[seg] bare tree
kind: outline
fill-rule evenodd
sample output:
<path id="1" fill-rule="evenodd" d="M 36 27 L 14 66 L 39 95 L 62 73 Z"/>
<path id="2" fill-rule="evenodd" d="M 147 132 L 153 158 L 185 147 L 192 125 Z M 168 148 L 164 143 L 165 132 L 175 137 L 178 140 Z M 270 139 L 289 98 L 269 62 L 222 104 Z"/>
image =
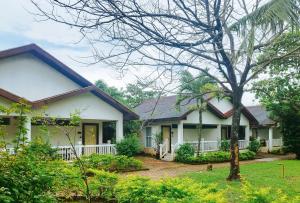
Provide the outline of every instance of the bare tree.
<path id="1" fill-rule="evenodd" d="M 65 0 L 31 0 L 38 10 L 38 15 L 45 19 L 53 20 L 79 29 L 85 39 L 88 39 L 94 51 L 95 62 L 105 61 L 121 68 L 130 67 L 147 66 L 155 68 L 164 68 L 164 71 L 175 72 L 181 69 L 188 68 L 198 70 L 217 81 L 221 86 L 229 91 L 231 95 L 233 106 L 231 141 L 231 167 L 228 180 L 240 179 L 239 159 L 238 136 L 242 106 L 241 101 L 245 86 L 254 78 L 273 60 L 277 60 L 283 57 L 287 57 L 290 53 L 262 61 L 257 57 L 261 50 L 272 43 L 279 36 L 292 26 L 299 26 L 299 0 L 270 0 L 266 1 L 260 0 L 247 1 L 243 0 L 159 0 L 148 1 L 144 0 Z M 110 50 L 99 50 L 103 43 L 110 44 Z"/>

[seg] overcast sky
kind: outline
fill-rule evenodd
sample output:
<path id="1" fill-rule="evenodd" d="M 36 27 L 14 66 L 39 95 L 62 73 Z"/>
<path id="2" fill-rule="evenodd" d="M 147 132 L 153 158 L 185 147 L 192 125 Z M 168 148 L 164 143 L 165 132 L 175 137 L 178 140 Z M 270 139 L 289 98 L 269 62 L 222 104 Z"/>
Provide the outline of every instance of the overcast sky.
<path id="1" fill-rule="evenodd" d="M 46 21 L 38 22 L 35 18 L 29 11 L 35 11 L 29 0 L 1 0 L 0 3 L 0 50 L 2 50 L 33 43 L 38 45 L 86 78 L 94 83 L 97 79 L 101 79 L 111 86 L 115 86 L 119 88 L 124 87 L 129 83 L 134 81 L 137 79 L 133 76 L 142 74 L 143 70 L 137 70 L 137 72 L 127 72 L 124 76 L 120 77 L 120 74 L 113 68 L 103 64 L 99 64 L 87 66 L 76 61 L 83 61 L 83 57 L 91 56 L 91 52 L 88 46 L 84 41 L 78 42 L 81 38 L 80 34 L 76 30 L 72 30 L 70 27 L 50 21 Z M 258 102 L 253 100 L 254 96 L 248 93 L 243 98 L 244 105 L 252 105 Z"/>

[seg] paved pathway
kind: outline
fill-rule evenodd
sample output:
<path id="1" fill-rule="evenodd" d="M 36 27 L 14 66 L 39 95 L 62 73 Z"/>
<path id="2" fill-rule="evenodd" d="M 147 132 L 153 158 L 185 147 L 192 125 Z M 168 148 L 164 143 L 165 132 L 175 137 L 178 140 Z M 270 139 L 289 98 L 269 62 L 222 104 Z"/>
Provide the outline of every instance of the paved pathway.
<path id="1" fill-rule="evenodd" d="M 173 162 L 168 162 L 155 159 L 151 157 L 141 156 L 139 157 L 135 157 L 138 159 L 142 161 L 143 161 L 145 167 L 150 169 L 148 170 L 144 171 L 130 172 L 122 174 L 124 175 L 138 175 L 150 177 L 152 179 L 159 179 L 165 177 L 172 177 L 181 175 L 187 172 L 191 172 L 204 171 L 207 169 L 207 164 L 197 165 L 192 165 Z M 260 159 L 259 159 L 247 161 L 241 161 L 240 163 L 241 165 L 261 162 L 265 162 L 277 160 L 288 159 L 292 159 L 293 155 L 276 156 L 272 155 L 269 155 L 265 157 Z M 217 164 L 213 164 L 213 168 L 215 169 L 216 168 L 229 167 L 229 163 L 215 163 Z"/>

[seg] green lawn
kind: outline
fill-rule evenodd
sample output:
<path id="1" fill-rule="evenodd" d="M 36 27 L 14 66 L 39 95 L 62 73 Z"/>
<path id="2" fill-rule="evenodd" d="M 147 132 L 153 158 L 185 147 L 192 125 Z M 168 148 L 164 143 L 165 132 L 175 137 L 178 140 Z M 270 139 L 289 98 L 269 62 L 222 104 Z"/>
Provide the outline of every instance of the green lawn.
<path id="1" fill-rule="evenodd" d="M 273 189 L 280 189 L 289 195 L 293 196 L 300 195 L 300 161 L 294 160 L 286 160 L 282 161 L 278 161 L 266 162 L 251 164 L 243 165 L 241 167 L 241 172 L 242 178 L 246 180 L 252 184 L 255 188 L 266 187 L 270 187 Z M 219 169 L 215 169 L 209 172 L 200 172 L 188 173 L 184 175 L 196 181 L 208 184 L 213 183 L 217 183 L 219 188 L 225 188 L 228 186 L 232 187 L 231 191 L 233 196 L 239 191 L 241 183 L 236 181 L 234 182 L 227 182 L 226 178 L 228 174 L 228 168 L 223 168 Z M 285 178 L 282 177 L 282 165 L 278 164 L 284 164 L 285 168 Z"/>

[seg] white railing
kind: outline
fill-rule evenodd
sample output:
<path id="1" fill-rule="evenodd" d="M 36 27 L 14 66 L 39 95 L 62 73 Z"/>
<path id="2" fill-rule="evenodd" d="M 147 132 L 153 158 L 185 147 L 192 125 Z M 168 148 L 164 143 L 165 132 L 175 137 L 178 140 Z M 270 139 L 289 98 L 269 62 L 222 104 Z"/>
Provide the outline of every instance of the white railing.
<path id="1" fill-rule="evenodd" d="M 272 139 L 272 147 L 279 147 L 283 146 L 283 143 L 281 138 L 277 139 Z M 269 140 L 266 140 L 267 149 L 268 147 L 269 149 L 269 142 L 270 144 Z"/>
<path id="2" fill-rule="evenodd" d="M 175 157 L 175 153 L 179 145 L 178 144 L 177 142 L 176 144 L 172 144 L 171 147 L 171 154 L 173 160 Z"/>
<path id="3" fill-rule="evenodd" d="M 222 141 L 206 141 L 202 139 L 200 143 L 200 151 L 203 152 L 218 151 L 220 150 L 221 142 Z M 249 143 L 247 140 L 240 140 L 238 141 L 239 147 L 239 149 L 246 149 L 248 147 Z M 191 145 L 192 145 L 196 152 L 198 149 L 198 141 L 188 141 L 184 143 L 187 143 Z M 229 140 L 228 142 L 230 142 Z"/>
<path id="4" fill-rule="evenodd" d="M 249 142 L 246 140 L 238 140 L 239 149 L 245 149 L 249 146 Z"/>
<path id="5" fill-rule="evenodd" d="M 167 144 L 165 143 L 166 144 L 162 144 L 158 145 L 160 146 L 160 159 L 161 159 L 168 153 Z"/>
<path id="6" fill-rule="evenodd" d="M 73 150 L 72 146 L 54 146 L 51 148 L 57 149 L 57 153 L 58 153 L 61 159 L 66 160 L 73 160 L 76 158 L 74 150 L 75 148 L 76 153 L 78 156 L 96 154 L 116 154 L 116 149 L 114 144 L 101 144 L 99 145 L 75 145 Z"/>

